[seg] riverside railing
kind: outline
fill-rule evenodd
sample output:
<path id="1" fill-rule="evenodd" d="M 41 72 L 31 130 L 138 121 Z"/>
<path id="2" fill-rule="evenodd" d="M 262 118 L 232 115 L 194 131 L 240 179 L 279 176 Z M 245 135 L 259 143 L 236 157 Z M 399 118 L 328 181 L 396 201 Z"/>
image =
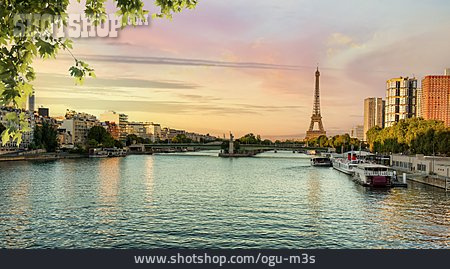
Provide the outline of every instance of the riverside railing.
<path id="1" fill-rule="evenodd" d="M 363 173 L 367 176 L 393 176 L 394 174 L 393 172 L 387 171 L 366 171 Z"/>

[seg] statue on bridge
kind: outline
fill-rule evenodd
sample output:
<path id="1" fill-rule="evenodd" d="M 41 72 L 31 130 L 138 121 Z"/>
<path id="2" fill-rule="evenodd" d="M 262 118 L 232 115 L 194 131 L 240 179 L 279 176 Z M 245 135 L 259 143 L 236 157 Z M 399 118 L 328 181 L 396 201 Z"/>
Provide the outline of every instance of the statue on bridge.
<path id="1" fill-rule="evenodd" d="M 228 153 L 230 154 L 234 154 L 234 137 L 232 133 L 230 132 L 229 148 Z"/>

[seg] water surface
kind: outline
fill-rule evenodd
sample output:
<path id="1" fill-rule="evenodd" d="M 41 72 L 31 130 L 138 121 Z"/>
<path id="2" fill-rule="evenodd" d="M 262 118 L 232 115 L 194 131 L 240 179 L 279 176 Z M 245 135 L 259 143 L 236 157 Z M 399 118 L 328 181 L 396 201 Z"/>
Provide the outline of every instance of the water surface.
<path id="1" fill-rule="evenodd" d="M 18 162 L 0 163 L 0 248 L 171 248 L 178 247 L 201 248 L 448 248 L 450 244 L 450 198 L 444 191 L 412 182 L 407 189 L 375 190 L 367 189 L 356 184 L 347 176 L 333 169 L 310 167 L 308 156 L 290 152 L 266 153 L 254 158 L 224 159 L 217 157 L 217 152 L 198 152 L 186 154 L 143 156 L 130 156 L 122 158 L 66 160 L 47 162 Z"/>

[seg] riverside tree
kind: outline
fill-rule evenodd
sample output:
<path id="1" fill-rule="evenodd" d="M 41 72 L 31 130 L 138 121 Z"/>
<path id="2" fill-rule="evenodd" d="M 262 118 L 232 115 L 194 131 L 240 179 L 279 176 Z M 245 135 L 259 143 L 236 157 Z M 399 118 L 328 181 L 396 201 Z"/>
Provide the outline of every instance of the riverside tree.
<path id="1" fill-rule="evenodd" d="M 356 138 L 351 138 L 349 134 L 344 134 L 340 135 L 336 135 L 332 137 L 328 137 L 324 135 L 318 136 L 320 137 L 310 139 L 307 141 L 309 146 L 316 147 L 328 147 L 335 148 L 337 152 L 342 153 L 341 151 L 348 151 L 352 149 L 357 149 L 361 146 L 361 141 Z"/>
<path id="2" fill-rule="evenodd" d="M 69 69 L 70 75 L 75 78 L 77 83 L 82 83 L 86 76 L 95 77 L 94 69 L 84 61 L 75 57 L 70 51 L 72 47 L 72 41 L 68 38 L 52 36 L 52 30 L 54 25 L 60 26 L 67 25 L 68 21 L 67 9 L 71 0 L 0 0 L 0 106 L 10 105 L 16 108 L 24 108 L 28 97 L 34 94 L 32 82 L 35 78 L 35 72 L 33 68 L 33 60 L 37 57 L 46 58 L 54 58 L 60 50 L 66 50 L 73 56 L 74 64 Z M 149 11 L 144 9 L 144 4 L 142 0 L 114 0 L 117 10 L 116 14 L 122 17 L 122 27 L 130 24 L 135 25 L 139 21 L 145 21 Z M 19 144 L 23 133 L 31 131 L 25 114 L 8 113 L 6 128 L 1 135 L 3 146 L 11 139 Z M 173 13 L 180 12 L 185 9 L 193 9 L 196 5 L 198 0 L 155 0 L 155 4 L 159 8 L 159 12 L 153 13 L 152 17 L 171 18 Z M 105 4 L 106 0 L 86 0 L 84 12 L 94 25 L 104 22 L 107 16 Z M 49 15 L 51 19 L 38 21 L 25 17 L 32 14 Z M 17 33 L 17 22 L 25 27 L 26 31 L 20 34 Z"/>
<path id="3" fill-rule="evenodd" d="M 33 143 L 32 149 L 33 148 L 37 148 L 44 149 L 48 152 L 55 152 L 58 146 L 58 144 L 57 131 L 55 127 L 48 123 L 49 122 L 44 121 L 41 126 L 36 126 L 34 130 Z"/>
<path id="4" fill-rule="evenodd" d="M 114 140 L 111 135 L 107 132 L 105 128 L 101 126 L 95 126 L 91 128 L 90 127 L 88 134 L 87 139 L 88 137 L 89 146 L 94 147 L 101 145 L 105 147 L 113 147 L 114 145 Z"/>
<path id="5" fill-rule="evenodd" d="M 419 118 L 412 118 L 410 119 L 402 120 L 390 127 L 382 129 L 376 125 L 367 132 L 367 136 L 370 148 L 372 152 L 389 153 L 423 154 L 431 155 L 436 154 L 445 155 L 450 156 L 450 128 L 446 127 L 442 121 L 430 120 L 426 120 Z"/>
<path id="6" fill-rule="evenodd" d="M 256 136 L 252 133 L 250 133 L 238 139 L 241 144 L 259 144 L 261 143 L 261 139 L 260 135 L 256 135 Z"/>

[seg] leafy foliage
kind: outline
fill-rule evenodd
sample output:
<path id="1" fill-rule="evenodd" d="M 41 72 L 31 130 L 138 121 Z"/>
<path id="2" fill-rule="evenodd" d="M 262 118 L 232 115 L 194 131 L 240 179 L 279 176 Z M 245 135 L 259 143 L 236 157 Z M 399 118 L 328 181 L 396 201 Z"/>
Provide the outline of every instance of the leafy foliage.
<path id="1" fill-rule="evenodd" d="M 135 134 L 131 134 L 127 135 L 125 142 L 127 146 L 134 144 L 148 144 L 152 143 L 151 139 L 147 138 L 145 138 L 138 136 Z M 123 148 L 123 144 L 121 142 L 122 146 Z"/>
<path id="2" fill-rule="evenodd" d="M 94 126 L 89 130 L 88 135 L 88 146 L 91 147 L 96 147 L 100 146 L 110 148 L 115 146 L 115 142 L 113 138 L 110 133 L 108 133 L 104 127 L 100 126 Z"/>
<path id="3" fill-rule="evenodd" d="M 238 139 L 239 142 L 243 144 L 261 144 L 262 141 L 260 136 L 258 135 L 255 136 L 253 133 L 250 133 Z"/>
<path id="4" fill-rule="evenodd" d="M 310 139 L 307 141 L 308 145 L 308 146 L 317 147 L 327 147 L 336 148 L 336 151 L 340 153 L 343 151 L 348 151 L 352 149 L 359 149 L 360 145 L 362 145 L 360 140 L 353 138 L 350 137 L 349 134 L 345 134 L 341 135 L 336 135 L 332 137 L 329 138 L 324 135 L 321 136 L 317 138 Z"/>
<path id="5" fill-rule="evenodd" d="M 10 112 L 6 114 L 5 119 L 7 123 L 6 129 L 2 132 L 1 137 L 3 146 L 12 140 L 12 141 L 16 141 L 18 145 L 22 142 L 22 134 L 33 131 L 29 126 L 28 117 L 26 113 L 22 111 L 23 112 Z"/>
<path id="6" fill-rule="evenodd" d="M 229 153 L 229 140 L 224 140 L 226 141 L 223 141 L 221 145 L 221 149 L 226 153 Z M 236 141 L 233 141 L 233 147 L 236 152 L 238 152 L 240 150 L 240 146 L 241 144 L 238 140 L 234 140 Z"/>
<path id="7" fill-rule="evenodd" d="M 137 136 L 138 135 L 132 134 L 130 134 L 126 136 L 126 145 L 129 146 L 136 143 L 139 144 L 144 142 L 142 138 Z"/>
<path id="8" fill-rule="evenodd" d="M 31 83 L 35 78 L 35 73 L 32 65 L 33 61 L 37 56 L 46 59 L 55 58 L 60 50 L 66 50 L 74 59 L 75 63 L 69 70 L 70 75 L 75 78 L 76 83 L 83 83 L 85 76 L 95 77 L 94 69 L 85 62 L 78 59 L 71 53 L 72 44 L 71 40 L 64 38 L 57 38 L 52 35 L 52 25 L 58 26 L 67 25 L 68 19 L 67 10 L 70 0 L 7 0 L 0 2 L 0 106 L 11 105 L 16 108 L 24 108 L 26 99 L 35 91 Z M 142 0 L 115 0 L 118 15 L 122 15 L 122 26 L 135 25 L 139 20 L 143 22 L 148 11 L 144 9 L 144 4 Z M 185 9 L 192 9 L 197 5 L 197 0 L 156 0 L 155 3 L 161 11 L 155 13 L 153 17 L 160 17 L 171 18 L 173 13 L 180 12 Z M 27 131 L 24 117 L 17 120 L 10 120 L 1 136 L 4 144 L 12 139 L 20 145 L 22 133 Z M 106 16 L 105 0 L 85 0 L 85 13 L 95 25 L 105 20 Z M 26 17 L 33 14 L 47 14 L 53 16 L 46 20 L 37 21 Z M 19 33 L 17 28 L 24 28 Z M 27 14 L 22 17 L 18 14 Z"/>
<path id="9" fill-rule="evenodd" d="M 122 142 L 118 140 L 115 140 L 114 143 L 114 147 L 122 149 L 124 146 Z"/>
<path id="10" fill-rule="evenodd" d="M 34 131 L 34 138 L 33 142 L 35 147 L 44 149 L 48 152 L 53 152 L 57 149 L 58 145 L 57 135 L 57 131 L 54 126 L 53 126 L 45 121 L 44 121 L 41 126 L 36 126 L 35 130 Z"/>
<path id="11" fill-rule="evenodd" d="M 160 12 L 152 15 L 154 16 L 152 17 L 161 17 L 172 18 L 172 14 L 177 12 L 181 12 L 184 9 L 193 9 L 196 5 L 198 1 L 196 0 L 174 0 L 170 1 L 166 0 L 155 0 L 155 4 L 160 7 Z"/>
<path id="12" fill-rule="evenodd" d="M 191 138 L 187 138 L 185 134 L 177 134 L 176 136 L 172 138 L 171 142 L 174 143 L 191 143 L 193 142 Z"/>
<path id="13" fill-rule="evenodd" d="M 424 154 L 430 155 L 435 154 L 450 155 L 450 128 L 446 128 L 443 122 L 432 120 L 425 120 L 418 118 L 412 118 L 410 119 L 402 120 L 390 127 L 382 129 L 378 127 L 374 127 L 367 132 L 367 136 L 371 151 L 375 152 L 388 153 Z"/>

